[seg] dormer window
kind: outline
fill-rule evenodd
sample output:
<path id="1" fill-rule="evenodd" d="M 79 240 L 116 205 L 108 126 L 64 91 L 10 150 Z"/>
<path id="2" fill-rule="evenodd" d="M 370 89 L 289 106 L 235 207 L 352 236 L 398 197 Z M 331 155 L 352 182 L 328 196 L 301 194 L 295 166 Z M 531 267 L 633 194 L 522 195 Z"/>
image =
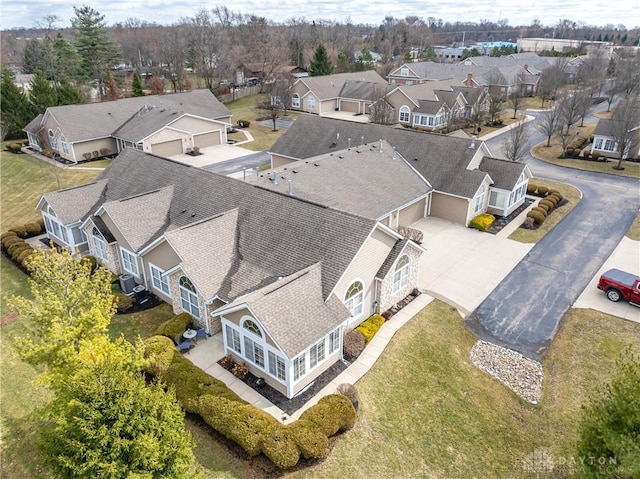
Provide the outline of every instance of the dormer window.
<path id="1" fill-rule="evenodd" d="M 404 77 L 408 77 L 409 76 L 409 72 L 408 68 L 402 68 L 401 67 L 400 76 Z"/>

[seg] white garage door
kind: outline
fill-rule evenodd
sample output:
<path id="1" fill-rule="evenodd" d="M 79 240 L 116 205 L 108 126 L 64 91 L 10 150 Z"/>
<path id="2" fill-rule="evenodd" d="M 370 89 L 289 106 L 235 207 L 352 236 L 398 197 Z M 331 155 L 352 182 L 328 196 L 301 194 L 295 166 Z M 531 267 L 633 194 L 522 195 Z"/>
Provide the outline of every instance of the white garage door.
<path id="1" fill-rule="evenodd" d="M 359 113 L 359 102 L 345 101 L 344 100 L 340 102 L 340 110 L 346 112 Z"/>
<path id="2" fill-rule="evenodd" d="M 194 142 L 195 146 L 201 148 L 219 145 L 220 143 L 220 132 L 218 131 L 211 132 L 202 134 L 194 135 Z"/>
<path id="3" fill-rule="evenodd" d="M 183 153 L 182 146 L 182 140 L 178 139 L 178 140 L 163 142 L 152 145 L 152 153 L 160 156 L 167 157 L 172 156 Z"/>

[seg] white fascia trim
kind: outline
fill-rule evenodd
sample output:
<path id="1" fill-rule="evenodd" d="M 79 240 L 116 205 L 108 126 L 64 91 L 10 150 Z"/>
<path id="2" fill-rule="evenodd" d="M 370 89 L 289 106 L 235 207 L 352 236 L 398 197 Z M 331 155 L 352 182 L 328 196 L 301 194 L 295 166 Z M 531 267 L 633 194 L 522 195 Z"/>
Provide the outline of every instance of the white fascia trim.
<path id="1" fill-rule="evenodd" d="M 139 255 L 144 255 L 164 241 L 166 241 L 166 238 L 162 235 L 143 248 L 139 250 Z"/>
<path id="2" fill-rule="evenodd" d="M 39 200 L 34 209 L 37 210 L 44 211 L 41 209 L 41 205 L 43 201 L 46 201 L 44 195 L 41 195 Z"/>

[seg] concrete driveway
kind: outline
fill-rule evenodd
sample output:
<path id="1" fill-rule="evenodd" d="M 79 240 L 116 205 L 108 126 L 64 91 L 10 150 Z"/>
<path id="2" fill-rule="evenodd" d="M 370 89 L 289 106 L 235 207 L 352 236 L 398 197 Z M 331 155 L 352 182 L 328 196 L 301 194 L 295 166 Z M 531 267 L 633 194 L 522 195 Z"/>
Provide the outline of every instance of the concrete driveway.
<path id="1" fill-rule="evenodd" d="M 615 268 L 634 274 L 640 274 L 640 242 L 624 237 L 618 246 L 597 273 L 592 279 L 573 305 L 574 308 L 589 308 L 612 315 L 640 323 L 640 307 L 634 306 L 622 301 L 617 303 L 608 300 L 603 292 L 597 289 L 597 283 L 602 273 L 610 269 Z"/>
<path id="2" fill-rule="evenodd" d="M 479 305 L 532 248 L 534 244 L 525 244 L 507 239 L 512 230 L 522 222 L 518 219 L 512 221 L 512 228 L 505 228 L 497 235 L 482 232 L 445 220 L 429 216 L 417 222 L 411 227 L 421 230 L 424 235 L 422 245 L 428 252 L 422 255 L 418 284 L 420 289 L 457 307 L 465 317 Z"/>

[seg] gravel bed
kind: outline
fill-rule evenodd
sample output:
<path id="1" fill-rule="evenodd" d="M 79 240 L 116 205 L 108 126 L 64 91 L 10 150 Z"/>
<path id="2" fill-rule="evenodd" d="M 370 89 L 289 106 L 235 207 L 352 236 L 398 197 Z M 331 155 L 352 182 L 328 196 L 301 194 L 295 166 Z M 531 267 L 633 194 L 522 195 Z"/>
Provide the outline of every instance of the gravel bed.
<path id="1" fill-rule="evenodd" d="M 490 374 L 521 397 L 530 403 L 537 404 L 541 396 L 543 372 L 542 365 L 538 362 L 525 357 L 518 352 L 479 340 L 473 346 L 470 353 L 471 362 L 480 369 Z"/>

